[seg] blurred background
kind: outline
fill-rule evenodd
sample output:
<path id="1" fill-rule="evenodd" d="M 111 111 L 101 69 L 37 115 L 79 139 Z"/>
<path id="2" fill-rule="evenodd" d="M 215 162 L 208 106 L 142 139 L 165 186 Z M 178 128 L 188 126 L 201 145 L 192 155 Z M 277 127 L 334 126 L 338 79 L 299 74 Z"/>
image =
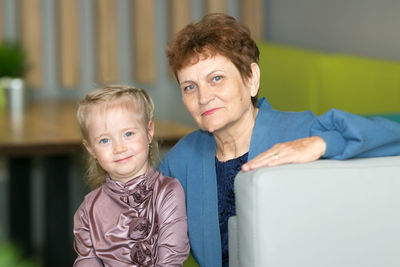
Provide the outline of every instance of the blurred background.
<path id="1" fill-rule="evenodd" d="M 212 12 L 225 12 L 237 18 L 250 28 L 255 39 L 325 52 L 344 53 L 391 61 L 400 61 L 400 15 L 400 1 L 396 0 L 151 0 L 0 0 L 0 77 L 21 78 L 16 80 L 7 79 L 0 83 L 1 132 L 0 137 L 0 266 L 71 266 L 74 256 L 72 245 L 72 216 L 88 189 L 82 181 L 84 170 L 84 156 L 79 145 L 79 134 L 74 119 L 76 102 L 88 92 L 105 84 L 128 84 L 146 89 L 155 101 L 157 118 L 171 123 L 166 126 L 166 133 L 183 126 L 182 131 L 163 144 L 164 152 L 186 131 L 195 126 L 180 100 L 180 92 L 167 67 L 165 47 L 175 32 L 189 22 L 199 20 L 204 14 Z M 12 84 L 14 89 L 7 88 Z"/>

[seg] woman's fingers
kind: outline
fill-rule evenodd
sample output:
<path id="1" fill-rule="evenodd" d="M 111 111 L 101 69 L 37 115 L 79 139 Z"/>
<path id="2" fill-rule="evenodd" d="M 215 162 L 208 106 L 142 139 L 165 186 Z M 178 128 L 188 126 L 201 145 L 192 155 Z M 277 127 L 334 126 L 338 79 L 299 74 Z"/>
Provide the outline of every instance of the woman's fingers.
<path id="1" fill-rule="evenodd" d="M 262 153 L 253 159 L 247 162 L 246 164 L 242 165 L 242 169 L 243 171 L 247 171 L 255 169 L 266 166 L 273 166 L 276 164 L 283 164 L 284 161 L 287 160 L 284 153 L 279 153 L 275 146 L 269 150 L 265 151 L 267 152 Z"/>
<path id="2" fill-rule="evenodd" d="M 272 167 L 284 164 L 293 163 L 301 163 L 313 161 L 318 159 L 325 153 L 326 147 L 326 143 L 321 137 L 315 136 L 295 140 L 290 142 L 282 143 L 277 144 L 270 149 L 262 153 L 242 166 L 242 171 L 247 171 L 255 169 L 266 166 Z"/>

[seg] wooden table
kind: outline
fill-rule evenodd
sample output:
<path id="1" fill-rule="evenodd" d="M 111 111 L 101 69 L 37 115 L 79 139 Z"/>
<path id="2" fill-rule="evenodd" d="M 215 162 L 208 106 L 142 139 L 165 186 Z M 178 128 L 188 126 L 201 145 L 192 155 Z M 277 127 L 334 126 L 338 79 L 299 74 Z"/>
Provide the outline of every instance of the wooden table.
<path id="1" fill-rule="evenodd" d="M 77 102 L 53 101 L 42 101 L 32 103 L 23 114 L 15 114 L 11 115 L 4 111 L 0 111 L 0 155 L 15 156 L 13 155 L 63 154 L 82 150 L 80 130 L 76 118 Z M 175 143 L 182 137 L 194 130 L 195 128 L 174 122 L 155 119 L 155 137 L 163 144 L 171 145 Z"/>
<path id="2" fill-rule="evenodd" d="M 70 227 L 72 220 L 69 214 L 70 206 L 70 193 L 69 184 L 71 164 L 71 157 L 75 154 L 83 151 L 79 127 L 75 117 L 77 106 L 77 102 L 47 101 L 30 103 L 26 111 L 20 114 L 8 114 L 5 110 L 0 111 L 0 157 L 6 158 L 9 178 L 9 212 L 10 238 L 24 248 L 27 255 L 33 256 L 33 245 L 31 235 L 32 213 L 30 205 L 32 194 L 31 182 L 32 176 L 32 158 L 39 156 L 43 158 L 43 176 L 45 190 L 44 203 L 45 216 L 43 228 L 45 232 L 43 254 L 44 266 L 71 266 L 75 256 L 72 245 L 72 231 Z M 195 129 L 178 123 L 160 120 L 155 120 L 155 136 L 163 146 L 171 146 L 185 135 Z"/>

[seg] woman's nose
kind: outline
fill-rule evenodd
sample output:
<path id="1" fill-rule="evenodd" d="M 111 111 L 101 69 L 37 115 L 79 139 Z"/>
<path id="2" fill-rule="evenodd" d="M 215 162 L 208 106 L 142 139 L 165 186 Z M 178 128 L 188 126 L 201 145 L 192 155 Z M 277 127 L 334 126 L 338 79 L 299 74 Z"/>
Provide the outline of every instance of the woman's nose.
<path id="1" fill-rule="evenodd" d="M 203 86 L 198 89 L 199 94 L 199 103 L 203 105 L 206 104 L 211 101 L 214 97 L 214 95 L 210 87 L 206 86 Z"/>
<path id="2" fill-rule="evenodd" d="M 122 140 L 114 140 L 113 145 L 113 153 L 116 154 L 122 153 L 126 151 L 127 149 L 126 145 L 125 144 Z"/>

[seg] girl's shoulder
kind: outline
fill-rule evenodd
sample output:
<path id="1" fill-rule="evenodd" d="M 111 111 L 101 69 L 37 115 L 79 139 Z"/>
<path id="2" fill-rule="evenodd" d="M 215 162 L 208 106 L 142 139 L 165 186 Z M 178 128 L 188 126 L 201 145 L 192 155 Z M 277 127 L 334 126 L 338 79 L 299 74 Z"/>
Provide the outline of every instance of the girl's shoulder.
<path id="1" fill-rule="evenodd" d="M 101 195 L 104 189 L 104 184 L 86 194 L 82 203 L 82 205 L 86 207 L 88 206 L 92 206 L 96 199 L 98 199 L 99 195 Z"/>
<path id="2" fill-rule="evenodd" d="M 177 178 L 168 176 L 164 176 L 161 172 L 157 171 L 159 175 L 158 176 L 157 181 L 155 184 L 155 186 L 157 186 L 159 190 L 181 190 L 182 188 L 181 184 Z"/>
<path id="3" fill-rule="evenodd" d="M 182 186 L 179 180 L 176 178 L 168 176 L 165 176 L 160 173 L 160 174 L 154 186 L 154 201 L 156 201 L 156 205 L 159 209 L 163 209 L 167 207 L 170 207 L 178 205 L 183 205 L 185 208 L 185 194 Z"/>
<path id="4" fill-rule="evenodd" d="M 88 217 L 88 213 L 96 206 L 96 201 L 103 190 L 103 188 L 102 190 L 103 185 L 91 191 L 85 195 L 83 200 L 78 208 L 75 213 L 74 217 L 77 218 L 83 216 L 87 218 Z"/>

